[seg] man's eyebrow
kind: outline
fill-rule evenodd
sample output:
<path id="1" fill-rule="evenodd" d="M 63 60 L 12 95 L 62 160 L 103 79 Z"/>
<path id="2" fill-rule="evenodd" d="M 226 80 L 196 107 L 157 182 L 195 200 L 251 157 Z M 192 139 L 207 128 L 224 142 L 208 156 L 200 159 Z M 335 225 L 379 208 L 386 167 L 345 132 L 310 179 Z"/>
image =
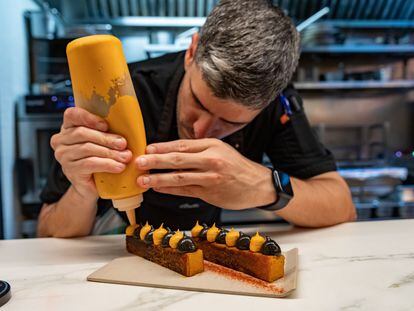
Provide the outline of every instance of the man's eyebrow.
<path id="1" fill-rule="evenodd" d="M 194 92 L 192 86 L 191 80 L 189 81 L 190 86 L 190 90 L 195 100 L 202 108 L 203 109 L 211 114 L 212 114 L 201 102 L 197 96 Z M 235 122 L 226 120 L 222 118 L 220 118 L 221 120 L 225 122 L 236 126 L 244 125 L 248 123 L 250 122 Z"/>
<path id="2" fill-rule="evenodd" d="M 190 90 L 195 100 L 202 108 L 210 113 L 211 113 L 201 102 L 197 96 L 194 92 L 192 86 L 191 79 L 190 82 Z"/>

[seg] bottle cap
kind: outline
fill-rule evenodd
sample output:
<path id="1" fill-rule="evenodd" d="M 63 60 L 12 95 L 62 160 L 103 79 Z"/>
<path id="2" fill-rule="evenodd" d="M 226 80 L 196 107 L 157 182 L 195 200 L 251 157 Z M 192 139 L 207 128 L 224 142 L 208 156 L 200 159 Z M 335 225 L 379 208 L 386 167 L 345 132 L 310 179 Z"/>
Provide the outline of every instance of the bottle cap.
<path id="1" fill-rule="evenodd" d="M 11 289 L 10 285 L 6 282 L 4 281 L 0 281 L 0 307 L 8 302 L 8 301 L 11 297 Z"/>
<path id="2" fill-rule="evenodd" d="M 120 211 L 127 211 L 135 209 L 140 206 L 143 200 L 143 196 L 144 195 L 140 194 L 138 195 L 122 199 L 118 199 L 112 200 L 113 204 L 114 207 Z"/>

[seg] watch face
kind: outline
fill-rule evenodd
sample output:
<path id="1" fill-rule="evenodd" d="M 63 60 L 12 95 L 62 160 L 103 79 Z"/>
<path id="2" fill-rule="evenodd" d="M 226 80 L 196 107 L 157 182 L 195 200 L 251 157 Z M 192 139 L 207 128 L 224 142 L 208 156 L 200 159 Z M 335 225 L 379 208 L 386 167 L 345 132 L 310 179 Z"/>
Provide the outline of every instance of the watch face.
<path id="1" fill-rule="evenodd" d="M 281 189 L 280 190 L 290 196 L 293 197 L 293 191 L 290 180 L 290 176 L 287 174 L 279 171 L 278 173 L 277 171 L 277 176 L 275 177 L 278 177 L 279 185 Z"/>

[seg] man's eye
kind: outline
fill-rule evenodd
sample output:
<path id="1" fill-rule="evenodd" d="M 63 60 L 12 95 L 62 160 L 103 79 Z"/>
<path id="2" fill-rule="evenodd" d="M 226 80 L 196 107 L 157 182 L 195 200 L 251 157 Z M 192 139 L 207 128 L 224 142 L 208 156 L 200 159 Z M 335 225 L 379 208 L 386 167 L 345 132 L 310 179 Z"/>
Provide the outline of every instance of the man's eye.
<path id="1" fill-rule="evenodd" d="M 246 124 L 238 123 L 232 123 L 227 121 L 223 121 L 230 127 L 235 128 L 239 128 L 245 125 Z"/>
<path id="2" fill-rule="evenodd" d="M 208 111 L 207 110 L 197 99 L 193 97 L 196 104 L 196 105 L 204 111 Z"/>

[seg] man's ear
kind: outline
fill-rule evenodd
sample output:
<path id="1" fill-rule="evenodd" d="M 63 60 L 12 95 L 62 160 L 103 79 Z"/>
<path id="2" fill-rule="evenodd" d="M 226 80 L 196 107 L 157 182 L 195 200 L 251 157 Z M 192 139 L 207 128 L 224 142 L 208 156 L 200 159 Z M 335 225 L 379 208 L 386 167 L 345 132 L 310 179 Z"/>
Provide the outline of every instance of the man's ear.
<path id="1" fill-rule="evenodd" d="M 185 60 L 184 65 L 186 71 L 193 62 L 194 62 L 195 55 L 197 48 L 199 39 L 199 35 L 200 34 L 196 33 L 192 36 L 192 41 L 189 47 L 186 52 L 185 56 Z"/>

